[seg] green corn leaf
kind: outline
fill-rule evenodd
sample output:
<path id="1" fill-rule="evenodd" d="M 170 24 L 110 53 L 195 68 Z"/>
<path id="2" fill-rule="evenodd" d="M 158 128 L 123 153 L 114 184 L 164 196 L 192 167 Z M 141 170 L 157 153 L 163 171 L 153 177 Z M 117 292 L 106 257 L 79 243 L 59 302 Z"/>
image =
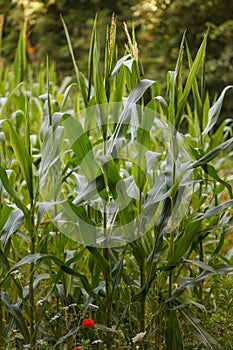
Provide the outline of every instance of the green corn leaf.
<path id="1" fill-rule="evenodd" d="M 214 167 L 208 164 L 207 164 L 206 168 L 204 165 L 203 170 L 212 177 L 218 182 L 222 184 L 223 186 L 227 188 L 230 198 L 233 198 L 232 188 L 229 182 L 227 181 L 222 180 L 218 175 Z"/>
<path id="2" fill-rule="evenodd" d="M 186 33 L 184 33 L 181 42 L 178 57 L 176 64 L 175 71 L 169 71 L 167 75 L 167 86 L 169 98 L 168 115 L 168 122 L 172 125 L 174 125 L 174 120 L 177 110 L 178 103 L 180 99 L 182 92 L 182 81 L 181 70 L 183 61 L 184 43 Z"/>
<path id="3" fill-rule="evenodd" d="M 17 48 L 16 50 L 14 62 L 14 70 L 15 84 L 17 84 L 24 80 L 25 75 L 26 71 L 26 61 L 27 63 L 26 56 L 26 23 L 25 21 L 24 28 L 21 30 Z"/>
<path id="4" fill-rule="evenodd" d="M 37 253 L 36 254 L 28 255 L 24 257 L 18 262 L 9 270 L 9 274 L 16 269 L 17 269 L 22 266 L 26 264 L 36 263 L 37 261 L 49 256 L 47 254 L 43 254 Z"/>
<path id="5" fill-rule="evenodd" d="M 226 86 L 223 90 L 217 101 L 215 103 L 209 110 L 208 115 L 208 122 L 202 134 L 203 137 L 207 135 L 208 133 L 213 127 L 216 123 L 220 114 L 224 98 L 226 93 L 229 89 L 233 88 L 233 85 L 229 85 L 231 86 Z"/>
<path id="6" fill-rule="evenodd" d="M 61 20 L 63 25 L 67 41 L 73 64 L 75 71 L 76 76 L 78 84 L 80 87 L 80 88 L 85 105 L 87 106 L 88 100 L 86 85 L 85 78 L 82 73 L 81 74 L 76 63 L 73 50 L 72 45 L 67 27 L 65 22 L 62 16 L 61 15 Z"/>
<path id="7" fill-rule="evenodd" d="M 136 85 L 130 93 L 127 99 L 127 104 L 133 104 L 137 102 L 143 95 L 148 88 L 152 86 L 155 82 L 154 80 L 144 79 L 143 79 Z"/>
<path id="8" fill-rule="evenodd" d="M 197 79 L 195 77 L 192 87 L 193 96 L 195 103 L 195 108 L 197 112 L 199 123 L 200 127 L 202 127 L 202 122 L 203 124 L 202 117 L 202 102 L 198 87 Z M 186 48 L 188 57 L 189 67 L 191 70 L 193 63 L 193 62 L 190 51 L 188 45 L 186 38 L 185 40 Z"/>
<path id="9" fill-rule="evenodd" d="M 148 88 L 152 86 L 155 82 L 156 81 L 145 79 L 139 82 L 133 89 L 130 93 L 127 99 L 126 104 L 123 110 L 118 123 L 113 134 L 112 135 L 109 141 L 110 141 L 110 146 L 108 150 L 109 155 L 112 151 L 114 146 L 115 140 L 117 140 L 119 136 L 124 136 L 125 134 L 125 130 L 127 126 L 127 119 L 129 116 L 130 111 L 132 107 L 143 95 Z"/>
<path id="10" fill-rule="evenodd" d="M 10 268 L 10 264 L 7 257 L 1 249 L 0 250 L 0 266 L 3 267 L 5 267 L 8 271 Z"/>
<path id="11" fill-rule="evenodd" d="M 58 259 L 54 257 L 51 257 L 54 262 L 59 266 L 62 271 L 70 275 L 80 278 L 82 284 L 88 295 L 94 299 L 103 310 L 105 309 L 105 306 L 100 296 L 94 291 L 92 287 L 89 283 L 87 277 L 79 273 L 70 267 L 64 264 Z"/>
<path id="12" fill-rule="evenodd" d="M 114 276 L 112 284 L 112 294 L 116 291 L 120 283 L 122 277 L 123 271 L 123 267 L 124 257 L 122 256 L 119 260 L 116 265 L 112 271 L 112 275 Z"/>
<path id="13" fill-rule="evenodd" d="M 22 140 L 13 127 L 12 123 L 8 120 L 2 120 L 1 123 L 6 123 L 8 126 L 9 131 L 11 139 L 11 143 L 16 157 L 17 159 L 23 175 L 27 183 L 30 198 L 33 198 L 33 185 L 32 166 L 32 162 L 29 155 L 29 151 L 26 148 Z"/>
<path id="14" fill-rule="evenodd" d="M 16 193 L 12 187 L 7 176 L 5 169 L 0 164 L 0 179 L 5 189 L 14 200 L 18 208 L 22 210 L 26 218 L 29 219 L 30 213 L 29 209 L 25 206 Z"/>
<path id="15" fill-rule="evenodd" d="M 125 90 L 125 78 L 124 69 L 121 68 L 118 74 L 115 78 L 115 88 L 112 92 L 110 98 L 110 102 L 117 102 L 121 103 L 124 96 Z"/>
<path id="16" fill-rule="evenodd" d="M 192 264 L 197 266 L 205 271 L 207 271 L 211 272 L 215 274 L 217 272 L 212 266 L 208 265 L 203 262 L 199 260 L 182 259 L 182 262 L 184 262 Z"/>
<path id="17" fill-rule="evenodd" d="M 13 88 L 9 94 L 9 96 L 7 98 L 6 102 L 3 106 L 1 112 L 2 115 L 5 115 L 3 114 L 8 112 L 6 112 L 8 107 L 12 102 L 12 101 L 16 94 L 17 90 L 19 90 L 23 85 L 24 87 L 24 82 L 21 82 L 19 83 Z"/>
<path id="18" fill-rule="evenodd" d="M 222 265 L 224 266 L 217 267 L 215 268 L 215 272 L 204 270 L 200 275 L 195 278 L 190 278 L 190 280 L 179 288 L 174 291 L 172 295 L 167 301 L 168 302 L 173 300 L 177 298 L 182 295 L 185 290 L 193 287 L 198 285 L 207 278 L 208 278 L 214 275 L 232 272 L 232 267 L 229 265 Z"/>
<path id="19" fill-rule="evenodd" d="M 127 67 L 132 75 L 133 65 L 135 61 L 135 59 L 133 58 L 129 60 L 125 60 L 123 63 L 123 65 Z"/>
<path id="20" fill-rule="evenodd" d="M 195 168 L 201 166 L 205 166 L 205 165 L 216 157 L 217 157 L 219 153 L 225 150 L 233 144 L 233 137 L 228 140 L 224 142 L 218 146 L 214 149 L 212 150 L 202 157 L 197 161 L 190 166 L 190 169 Z"/>
<path id="21" fill-rule="evenodd" d="M 147 183 L 146 170 L 145 164 L 146 160 L 145 159 L 145 155 L 140 152 L 139 150 L 139 155 L 138 153 L 136 160 L 135 158 L 136 163 L 133 163 L 132 169 L 132 173 L 134 181 L 140 193 L 142 193 Z"/>
<path id="22" fill-rule="evenodd" d="M 201 343 L 208 347 L 210 350 L 221 349 L 221 347 L 215 339 L 211 336 L 209 334 L 204 328 L 201 324 L 200 320 L 195 317 L 188 307 L 183 307 L 185 308 L 180 308 L 179 311 L 181 315 L 185 322 L 186 323 L 190 325 L 191 329 Z"/>
<path id="23" fill-rule="evenodd" d="M 104 79 L 102 74 L 100 60 L 100 45 L 97 27 L 97 14 L 93 25 L 93 28 L 91 40 L 89 58 L 89 65 L 88 69 L 89 73 L 88 77 L 89 83 L 89 87 L 88 98 L 90 98 L 90 89 L 93 82 L 94 85 L 95 99 L 97 104 L 103 104 L 107 103 L 107 99 L 105 87 L 104 83 Z"/>
<path id="24" fill-rule="evenodd" d="M 91 96 L 91 92 L 94 82 L 94 71 L 93 73 L 94 67 L 94 48 L 95 38 L 97 19 L 97 14 L 96 14 L 91 35 L 90 47 L 89 51 L 88 62 L 88 101 L 90 101 Z"/>
<path id="25" fill-rule="evenodd" d="M 138 239 L 131 243 L 131 245 L 133 252 L 135 258 L 139 266 L 143 266 L 143 265 L 145 261 L 145 251 L 144 247 L 142 243 L 142 239 Z"/>
<path id="26" fill-rule="evenodd" d="M 84 287 L 88 294 L 96 300 L 97 300 L 100 306 L 103 307 L 103 304 L 101 299 L 99 295 L 94 292 L 85 276 L 79 273 L 70 267 L 65 264 L 67 263 L 65 263 L 58 258 L 54 256 L 45 254 L 41 254 L 37 253 L 37 254 L 28 255 L 23 258 L 10 269 L 6 277 L 13 271 L 17 269 L 25 264 L 28 264 L 35 263 L 41 260 L 47 261 L 52 260 L 55 264 L 60 267 L 61 270 L 66 273 L 74 276 L 79 277 Z M 3 281 L 1 281 L 2 285 Z"/>
<path id="27" fill-rule="evenodd" d="M 153 98 L 156 100 L 154 101 L 158 101 L 161 106 L 164 113 L 166 116 L 168 113 L 168 105 L 166 100 L 161 96 L 157 96 Z"/>
<path id="28" fill-rule="evenodd" d="M 196 221 L 192 220 L 191 222 L 186 225 L 186 228 L 182 235 L 175 242 L 174 252 L 172 257 L 168 262 L 168 266 L 172 266 L 179 262 L 181 258 L 183 258 L 188 252 L 190 248 L 198 233 L 201 226 L 201 220 Z"/>
<path id="29" fill-rule="evenodd" d="M 141 119 L 139 127 L 137 129 L 137 139 L 139 143 L 149 150 L 151 149 L 151 146 L 150 137 L 151 139 L 150 132 L 154 122 L 154 119 L 155 115 L 153 110 L 147 107 L 146 108 L 144 115 L 143 113 L 143 118 Z"/>
<path id="30" fill-rule="evenodd" d="M 87 135 L 84 131 L 79 121 L 73 117 L 71 117 L 67 114 L 64 114 L 63 119 L 63 125 L 73 150 L 77 158 L 79 164 L 82 170 L 88 181 L 92 181 L 95 177 L 99 175 L 100 171 L 99 167 L 94 158 L 94 156 L 91 143 Z"/>
<path id="31" fill-rule="evenodd" d="M 96 64 L 94 68 L 94 87 L 95 97 L 97 104 L 105 104 L 108 102 L 105 89 L 104 81 L 101 70 L 100 61 L 99 63 L 97 56 L 96 58 L 96 53 L 94 53 L 94 58 L 96 62 Z M 103 122 L 103 125 L 106 124 L 106 120 L 104 124 Z"/>
<path id="32" fill-rule="evenodd" d="M 192 87 L 195 82 L 196 77 L 199 70 L 202 62 L 205 57 L 205 53 L 206 49 L 208 32 L 207 32 L 199 49 L 189 73 L 183 92 L 179 98 L 176 116 L 175 124 L 175 128 L 178 129 L 182 115 L 183 115 L 184 108 L 186 104 L 188 97 L 189 94 Z"/>
<path id="33" fill-rule="evenodd" d="M 166 324 L 166 350 L 182 350 L 183 348 L 183 344 L 182 337 L 181 333 L 179 320 L 177 319 L 176 312 L 175 310 L 170 310 L 169 313 Z"/>
<path id="34" fill-rule="evenodd" d="M 0 229 L 1 231 L 3 227 L 6 223 L 8 219 L 10 214 L 14 209 L 13 210 L 12 206 L 5 204 L 0 210 Z M 1 187 L 1 183 L 0 181 L 0 185 Z M 1 193 L 1 189 L 0 191 Z"/>
<path id="35" fill-rule="evenodd" d="M 77 90 L 78 90 L 78 86 L 77 83 L 72 83 L 68 85 L 65 90 L 62 98 L 61 107 L 60 106 L 61 111 L 64 109 L 66 102 L 68 98 L 69 94 L 73 87 L 74 88 Z"/>
<path id="36" fill-rule="evenodd" d="M 70 329 L 67 333 L 59 338 L 55 344 L 53 348 L 54 349 L 55 349 L 61 344 L 65 343 L 70 337 L 74 337 L 77 334 L 79 327 L 77 327 Z"/>
<path id="37" fill-rule="evenodd" d="M 7 245 L 8 241 L 13 233 L 15 233 L 19 228 L 23 222 L 24 218 L 23 212 L 19 209 L 14 209 L 9 216 L 2 230 L 2 235 L 0 239 L 1 240 L 4 247 Z"/>
<path id="38" fill-rule="evenodd" d="M 73 204 L 78 205 L 85 201 L 87 201 L 100 192 L 105 188 L 105 184 L 104 177 L 105 176 L 101 175 L 99 176 L 88 184 L 84 189 L 82 192 L 80 192 L 78 196 L 73 200 Z"/>
<path id="39" fill-rule="evenodd" d="M 2 300 L 6 307 L 8 311 L 13 317 L 20 331 L 24 338 L 25 343 L 28 344 L 30 338 L 27 326 L 25 323 L 25 319 L 20 310 L 17 306 L 12 304 L 8 297 L 5 293 L 2 293 Z"/>
<path id="40" fill-rule="evenodd" d="M 104 169 L 107 175 L 107 181 L 109 189 L 119 209 L 120 209 L 118 213 L 119 218 L 121 225 L 124 225 L 132 221 L 134 217 L 134 211 L 133 204 L 131 199 L 128 195 L 126 189 L 126 184 L 121 177 L 119 173 L 119 170 L 115 163 L 113 159 L 110 159 L 105 166 Z"/>
<path id="41" fill-rule="evenodd" d="M 95 260 L 102 272 L 104 276 L 105 280 L 110 278 L 110 267 L 108 262 L 104 257 L 104 256 L 100 254 L 100 252 L 98 248 L 88 246 L 87 248 L 88 250 L 93 256 Z"/>
<path id="42" fill-rule="evenodd" d="M 116 64 L 111 74 L 111 75 L 113 78 L 120 69 L 125 61 L 130 57 L 132 56 L 129 54 L 128 54 L 124 56 L 119 59 Z"/>
<path id="43" fill-rule="evenodd" d="M 201 214 L 202 219 L 203 218 L 207 218 L 218 215 L 221 211 L 228 208 L 232 208 L 233 206 L 233 200 L 230 200 L 225 202 L 221 204 L 220 204 L 213 208 L 209 209 L 203 214 Z"/>

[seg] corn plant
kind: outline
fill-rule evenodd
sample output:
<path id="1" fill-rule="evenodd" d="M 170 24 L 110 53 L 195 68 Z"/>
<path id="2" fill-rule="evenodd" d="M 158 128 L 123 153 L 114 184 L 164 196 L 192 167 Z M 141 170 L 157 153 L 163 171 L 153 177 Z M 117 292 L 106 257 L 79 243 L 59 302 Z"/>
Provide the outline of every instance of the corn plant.
<path id="1" fill-rule="evenodd" d="M 222 124 L 217 124 L 225 96 L 232 86 L 227 86 L 215 100 L 211 101 L 205 87 L 205 60 L 208 32 L 204 37 L 196 57 L 192 59 L 184 33 L 175 69 L 167 74 L 167 93 L 163 96 L 157 81 L 144 78 L 134 31 L 125 26 L 127 42 L 125 56 L 118 58 L 116 23 L 114 15 L 106 34 L 105 53 L 101 52 L 96 17 L 91 36 L 87 77 L 78 69 L 66 23 L 62 20 L 75 73 L 74 79 L 66 78 L 58 87 L 53 67 L 47 58 L 46 66 L 38 68 L 26 67 L 25 28 L 21 32 L 12 72 L 8 67 L 1 67 L 2 74 L 0 109 L 1 140 L 0 191 L 1 198 L 0 215 L 1 244 L 0 249 L 1 274 L 0 325 L 0 348 L 5 349 L 8 343 L 14 349 L 71 349 L 75 347 L 97 349 L 137 348 L 142 349 L 184 349 L 189 342 L 184 329 L 193 334 L 206 349 L 221 348 L 213 334 L 207 331 L 196 316 L 205 310 L 203 302 L 207 280 L 232 271 L 231 261 L 222 253 L 226 232 L 232 227 L 232 120 L 224 120 Z M 183 61 L 187 57 L 189 73 L 183 78 Z M 82 319 L 94 320 L 90 327 L 83 326 Z"/>

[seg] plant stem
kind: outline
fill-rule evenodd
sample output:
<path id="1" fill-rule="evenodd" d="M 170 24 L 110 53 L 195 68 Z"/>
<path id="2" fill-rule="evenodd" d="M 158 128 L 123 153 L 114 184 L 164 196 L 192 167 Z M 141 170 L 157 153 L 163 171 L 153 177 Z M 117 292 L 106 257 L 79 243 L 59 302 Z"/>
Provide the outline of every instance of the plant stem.
<path id="1" fill-rule="evenodd" d="M 106 324 L 108 328 L 111 328 L 112 326 L 112 309 L 111 290 L 111 283 L 108 274 L 106 274 L 105 277 L 106 298 Z M 112 349 L 112 337 L 110 332 L 107 332 L 106 340 L 107 344 L 107 349 L 110 350 Z M 103 255 L 107 262 L 109 262 L 109 248 L 104 248 Z"/>
<path id="2" fill-rule="evenodd" d="M 145 322 L 146 302 L 146 292 L 143 292 L 142 295 L 141 299 L 140 312 L 140 331 L 143 332 L 144 332 L 145 328 Z M 145 263 L 143 258 L 140 262 L 139 260 L 140 278 L 140 285 L 141 289 L 145 286 L 146 282 Z M 142 210 L 142 190 L 140 190 L 139 195 L 138 213 L 140 217 L 140 215 Z M 138 238 L 142 243 L 141 232 L 141 220 L 139 221 L 138 230 Z"/>
<path id="3" fill-rule="evenodd" d="M 0 350 L 3 350 L 4 349 L 3 338 L 3 309 L 2 305 L 3 307 L 2 303 L 1 290 L 0 291 Z"/>
<path id="4" fill-rule="evenodd" d="M 199 245 L 200 251 L 199 259 L 202 263 L 204 261 L 204 257 L 203 246 L 202 240 Z M 199 287 L 199 297 L 200 301 L 202 300 L 203 296 L 203 281 L 201 281 Z M 200 275 L 202 271 L 201 267 L 199 273 L 200 271 Z"/>
<path id="5" fill-rule="evenodd" d="M 106 324 L 108 328 L 111 328 L 112 326 L 112 303 L 111 284 L 110 277 L 106 272 L 105 277 L 106 299 Z M 107 332 L 106 340 L 107 346 L 107 350 L 111 350 L 112 348 L 112 337 L 110 332 Z M 107 247 L 103 249 L 103 255 L 106 261 L 110 264 L 109 249 L 108 247 Z M 106 235 L 108 235 L 107 230 L 107 215 L 106 208 L 105 206 L 104 213 L 104 228 L 106 231 Z"/>
<path id="6" fill-rule="evenodd" d="M 145 321 L 146 303 L 146 293 L 144 292 L 143 291 L 141 303 L 140 314 L 141 318 L 140 319 L 140 332 L 144 332 L 145 328 Z M 140 267 L 140 285 L 142 289 L 145 284 L 146 282 L 146 276 L 144 266 L 144 262 Z"/>
<path id="7" fill-rule="evenodd" d="M 171 260 L 174 254 L 174 242 L 175 238 L 174 223 L 174 218 L 175 198 L 175 194 L 174 194 L 171 199 L 171 223 L 170 242 L 170 256 Z M 176 180 L 176 156 L 177 152 L 176 143 L 176 130 L 173 131 L 172 140 L 172 144 L 173 160 L 172 179 L 172 184 L 173 186 Z M 171 269 L 169 276 L 169 298 L 170 298 L 172 294 L 173 276 L 173 269 Z"/>
<path id="8" fill-rule="evenodd" d="M 33 348 L 35 344 L 34 345 L 35 340 L 34 327 L 35 318 L 34 309 L 34 289 L 33 285 L 34 281 L 34 263 L 30 263 L 30 271 L 29 290 L 29 300 L 30 320 L 30 344 L 31 348 Z M 30 247 L 30 254 L 35 254 L 35 240 L 34 221 L 34 211 L 33 206 L 32 204 L 31 224 L 31 229 L 30 236 L 31 240 Z"/>

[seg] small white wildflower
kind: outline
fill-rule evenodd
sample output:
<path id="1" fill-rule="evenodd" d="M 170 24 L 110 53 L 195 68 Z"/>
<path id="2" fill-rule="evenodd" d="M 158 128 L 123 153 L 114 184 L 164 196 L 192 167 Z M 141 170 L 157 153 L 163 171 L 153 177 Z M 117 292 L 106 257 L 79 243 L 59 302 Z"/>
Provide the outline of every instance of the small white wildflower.
<path id="1" fill-rule="evenodd" d="M 61 316 L 58 315 L 56 315 L 50 319 L 50 322 L 52 322 L 59 318 Z"/>
<path id="2" fill-rule="evenodd" d="M 146 334 L 146 332 L 142 332 L 138 333 L 135 337 L 132 338 L 133 343 L 134 343 L 138 342 L 142 340 Z"/>
<path id="3" fill-rule="evenodd" d="M 100 307 L 91 303 L 89 303 L 88 306 L 89 307 L 96 309 L 98 309 Z"/>
<path id="4" fill-rule="evenodd" d="M 38 340 L 37 343 L 39 345 L 47 345 L 48 344 L 45 340 L 41 339 L 42 340 Z"/>
<path id="5" fill-rule="evenodd" d="M 69 308 L 69 306 L 63 306 L 65 307 L 60 307 L 60 310 L 68 310 Z"/>
<path id="6" fill-rule="evenodd" d="M 45 300 L 41 299 L 35 304 L 38 306 L 42 306 L 44 302 L 44 301 Z"/>
<path id="7" fill-rule="evenodd" d="M 14 270 L 16 271 L 12 271 L 11 274 L 12 276 L 13 274 L 15 278 L 20 279 L 22 278 L 22 273 L 18 270 Z"/>
<path id="8" fill-rule="evenodd" d="M 77 306 L 77 303 L 73 303 L 69 305 L 70 308 L 73 307 Z"/>
<path id="9" fill-rule="evenodd" d="M 93 341 L 92 344 L 96 344 L 104 342 L 100 339 L 97 340 Z"/>

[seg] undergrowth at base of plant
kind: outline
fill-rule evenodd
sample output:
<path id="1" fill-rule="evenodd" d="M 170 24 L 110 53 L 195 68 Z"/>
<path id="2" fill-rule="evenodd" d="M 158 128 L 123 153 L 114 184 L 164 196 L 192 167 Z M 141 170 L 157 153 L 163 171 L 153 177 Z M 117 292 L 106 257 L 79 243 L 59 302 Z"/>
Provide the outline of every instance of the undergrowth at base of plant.
<path id="1" fill-rule="evenodd" d="M 74 77 L 66 77 L 58 87 L 54 65 L 47 61 L 39 67 L 32 66 L 26 57 L 26 29 L 22 28 L 13 67 L 8 67 L 0 56 L 0 306 L 0 349 L 54 349 L 58 350 L 91 349 L 165 349 L 232 349 L 233 251 L 229 242 L 229 233 L 233 225 L 233 202 L 232 185 L 233 152 L 232 117 L 219 123 L 222 105 L 232 91 L 232 85 L 217 93 L 213 102 L 205 88 L 205 61 L 208 32 L 204 35 L 202 43 L 195 57 L 191 57 L 185 35 L 182 39 L 176 66 L 167 73 L 167 91 L 163 96 L 155 77 L 144 77 L 140 59 L 143 43 L 137 43 L 134 31 L 125 26 L 126 50 L 124 57 L 118 57 L 116 27 L 114 15 L 106 34 L 105 52 L 101 52 L 97 18 L 94 23 L 87 66 L 87 77 L 80 72 L 74 54 L 67 24 L 62 20 L 74 69 Z M 71 216 L 62 226 L 63 213 L 59 204 L 68 203 Z M 88 238 L 93 231 L 104 234 L 93 241 Z M 117 232 L 127 235 L 129 226 L 133 239 L 124 239 Z M 70 228 L 75 220 L 81 224 L 70 233 Z M 190 69 L 183 69 L 184 62 Z M 185 164 L 182 157 L 185 153 Z"/>

